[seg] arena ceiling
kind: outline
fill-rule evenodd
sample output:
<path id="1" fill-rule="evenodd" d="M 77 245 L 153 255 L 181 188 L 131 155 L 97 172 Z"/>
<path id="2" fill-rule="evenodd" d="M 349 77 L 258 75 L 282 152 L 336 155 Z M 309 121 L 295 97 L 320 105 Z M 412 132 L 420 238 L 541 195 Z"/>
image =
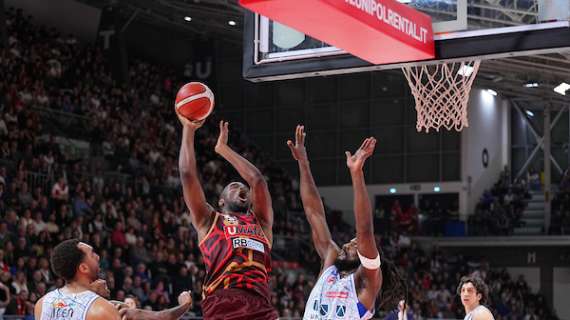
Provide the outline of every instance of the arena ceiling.
<path id="1" fill-rule="evenodd" d="M 173 28 L 206 37 L 213 37 L 241 45 L 244 10 L 238 5 L 237 0 L 109 0 L 105 1 L 95 0 L 77 0 L 99 8 L 111 5 L 115 6 L 124 17 L 127 25 L 136 20 L 166 28 Z M 570 52 L 555 53 L 484 61 L 476 81 L 479 86 L 492 88 L 509 97 L 530 102 L 529 106 L 540 108 L 549 103 L 563 107 L 570 102 L 569 98 L 554 92 L 553 87 L 566 80 L 570 71 Z M 469 0 L 469 8 L 468 17 L 470 26 L 483 28 L 519 25 L 533 23 L 538 17 L 538 0 Z M 538 87 L 525 87 L 529 83 L 537 83 Z M 186 21 L 184 17 L 191 17 L 191 21 Z"/>
<path id="2" fill-rule="evenodd" d="M 241 43 L 242 33 L 243 9 L 237 4 L 237 0 L 104 0 L 76 0 L 98 8 L 110 6 L 116 7 L 125 19 L 127 28 L 132 21 L 140 21 L 166 28 L 173 28 L 206 37 L 214 37 L 233 42 L 237 44 Z M 185 17 L 190 17 L 192 21 L 186 21 Z M 230 21 L 234 21 L 236 25 L 230 25 Z"/>

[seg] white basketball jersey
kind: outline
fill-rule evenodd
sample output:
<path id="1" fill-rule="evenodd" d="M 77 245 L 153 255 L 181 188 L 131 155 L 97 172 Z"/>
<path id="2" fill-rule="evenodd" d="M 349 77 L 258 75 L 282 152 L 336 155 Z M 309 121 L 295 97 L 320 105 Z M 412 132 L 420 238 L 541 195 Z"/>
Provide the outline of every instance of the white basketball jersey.
<path id="1" fill-rule="evenodd" d="M 357 294 L 354 281 L 354 274 L 341 278 L 337 268 L 333 265 L 326 269 L 321 275 L 311 293 L 306 305 L 303 320 L 325 320 L 348 319 L 352 320 L 357 319 L 371 319 L 375 311 L 367 310 L 358 300 Z"/>
<path id="2" fill-rule="evenodd" d="M 481 305 L 480 305 L 474 309 L 465 316 L 464 320 L 472 320 L 474 316 L 475 313 L 479 312 L 484 309 L 485 310 L 489 311 L 489 313 L 491 313 L 485 306 Z M 494 320 L 494 317 L 491 318 Z"/>
<path id="3" fill-rule="evenodd" d="M 64 293 L 59 289 L 57 289 L 47 293 L 43 299 L 41 318 L 36 320 L 86 320 L 88 310 L 91 304 L 100 296 L 90 291 L 86 291 L 76 294 Z"/>

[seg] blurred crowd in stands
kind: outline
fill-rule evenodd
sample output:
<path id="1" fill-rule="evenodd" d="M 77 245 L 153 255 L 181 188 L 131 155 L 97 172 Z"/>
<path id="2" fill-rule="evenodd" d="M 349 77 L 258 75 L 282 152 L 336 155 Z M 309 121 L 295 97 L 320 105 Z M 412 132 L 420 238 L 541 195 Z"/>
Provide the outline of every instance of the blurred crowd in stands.
<path id="1" fill-rule="evenodd" d="M 550 234 L 570 235 L 570 169 L 566 169 L 559 185 L 558 191 L 555 195 L 552 204 L 551 211 L 552 209 L 552 214 L 550 230 Z"/>
<path id="2" fill-rule="evenodd" d="M 475 209 L 475 213 L 469 218 L 469 226 L 470 234 L 475 235 L 512 235 L 515 228 L 525 226 L 522 220 L 523 212 L 527 206 L 527 202 L 531 197 L 528 186 L 525 179 L 516 179 L 514 183 L 511 182 L 510 172 L 507 167 L 501 174 L 499 179 L 490 190 L 485 190 Z"/>

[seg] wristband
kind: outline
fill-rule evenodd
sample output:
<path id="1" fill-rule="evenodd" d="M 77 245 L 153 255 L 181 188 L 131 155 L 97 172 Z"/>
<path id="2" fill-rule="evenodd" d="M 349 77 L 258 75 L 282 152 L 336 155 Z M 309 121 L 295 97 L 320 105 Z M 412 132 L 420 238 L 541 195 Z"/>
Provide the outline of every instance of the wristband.
<path id="1" fill-rule="evenodd" d="M 381 262 L 379 254 L 374 259 L 370 259 L 362 255 L 357 251 L 358 256 L 363 267 L 367 269 L 373 270 L 377 269 L 381 266 Z"/>

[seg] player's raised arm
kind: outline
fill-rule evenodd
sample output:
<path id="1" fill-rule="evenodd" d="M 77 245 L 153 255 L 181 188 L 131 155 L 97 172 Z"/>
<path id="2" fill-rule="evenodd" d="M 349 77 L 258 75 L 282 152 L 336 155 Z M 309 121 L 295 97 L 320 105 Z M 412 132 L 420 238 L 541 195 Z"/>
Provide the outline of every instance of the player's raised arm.
<path id="1" fill-rule="evenodd" d="M 363 304 L 372 306 L 376 296 L 381 286 L 382 278 L 379 253 L 376 246 L 374 232 L 372 210 L 368 192 L 366 188 L 363 169 L 365 161 L 373 154 L 376 143 L 376 139 L 372 137 L 366 139 L 354 155 L 347 151 L 346 153 L 347 163 L 352 179 L 354 198 L 354 209 L 357 245 L 358 255 L 362 265 L 358 271 L 360 277 L 363 281 L 363 289 L 359 295 L 359 299 Z"/>
<path id="2" fill-rule="evenodd" d="M 217 143 L 215 147 L 215 151 L 232 165 L 246 182 L 251 189 L 253 211 L 263 230 L 269 241 L 272 242 L 273 211 L 271 198 L 268 186 L 261 172 L 251 163 L 228 146 L 229 123 L 224 121 L 220 121 L 220 134 Z"/>
<path id="3" fill-rule="evenodd" d="M 295 144 L 290 139 L 286 142 L 291 151 L 293 158 L 298 162 L 300 174 L 300 188 L 301 198 L 305 214 L 311 227 L 313 242 L 317 252 L 323 262 L 323 270 L 334 263 L 339 247 L 333 242 L 330 231 L 327 224 L 324 207 L 317 187 L 313 178 L 305 146 L 305 140 L 306 134 L 302 125 L 297 125 L 295 135 Z"/>
<path id="4" fill-rule="evenodd" d="M 199 178 L 196 163 L 195 148 L 194 143 L 196 131 L 204 122 L 192 122 L 177 114 L 183 126 L 182 140 L 179 157 L 179 169 L 183 192 L 185 202 L 190 211 L 192 223 L 197 230 L 199 239 L 200 240 L 206 235 L 211 225 L 213 216 L 212 211 L 206 200 Z"/>

